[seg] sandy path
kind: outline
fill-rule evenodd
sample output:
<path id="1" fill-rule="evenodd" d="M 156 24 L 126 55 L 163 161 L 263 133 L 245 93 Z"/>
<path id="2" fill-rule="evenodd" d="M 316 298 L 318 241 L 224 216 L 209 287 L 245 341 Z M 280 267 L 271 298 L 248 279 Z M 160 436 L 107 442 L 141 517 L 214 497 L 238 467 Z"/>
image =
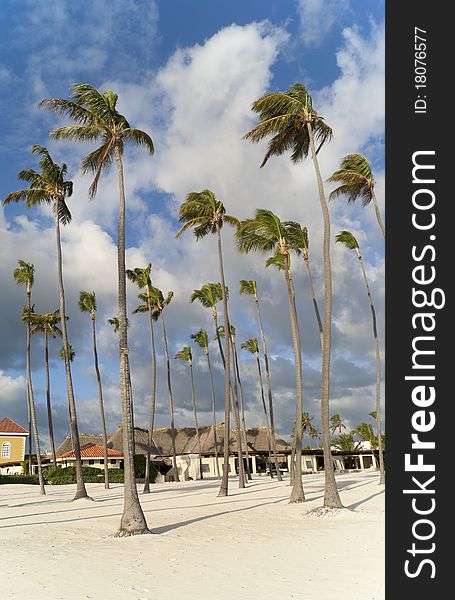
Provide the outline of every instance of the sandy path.
<path id="1" fill-rule="evenodd" d="M 337 476 L 343 503 L 349 508 L 332 517 L 316 518 L 304 514 L 322 503 L 323 477 L 319 475 L 304 476 L 304 486 L 308 501 L 300 505 L 288 505 L 289 483 L 258 478 L 244 490 L 238 490 L 234 479 L 230 483 L 232 494 L 226 498 L 216 498 L 218 481 L 193 482 L 155 485 L 150 496 L 140 496 L 148 522 L 155 535 L 120 538 L 111 537 L 118 527 L 122 508 L 122 486 L 117 484 L 107 491 L 99 484 L 88 484 L 88 490 L 95 500 L 71 502 L 74 486 L 47 486 L 48 495 L 43 499 L 35 486 L 0 485 L 0 598 L 28 600 L 106 600 L 202 600 L 256 600 L 263 599 L 332 600 L 342 595 L 350 600 L 382 600 L 384 596 L 384 492 L 377 484 L 378 474 L 357 473 Z"/>

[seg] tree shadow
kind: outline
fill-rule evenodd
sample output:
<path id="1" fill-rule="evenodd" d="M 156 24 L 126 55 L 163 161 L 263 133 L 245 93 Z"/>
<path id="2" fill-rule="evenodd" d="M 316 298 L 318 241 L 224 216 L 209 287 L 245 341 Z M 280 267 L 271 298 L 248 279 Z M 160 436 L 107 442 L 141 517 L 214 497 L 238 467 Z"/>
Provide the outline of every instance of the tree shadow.
<path id="1" fill-rule="evenodd" d="M 382 489 L 382 490 L 367 497 L 359 501 L 352 504 L 346 506 L 346 508 L 348 508 L 352 510 L 354 510 L 361 505 L 367 502 L 373 498 L 380 495 L 384 494 L 385 489 Z"/>

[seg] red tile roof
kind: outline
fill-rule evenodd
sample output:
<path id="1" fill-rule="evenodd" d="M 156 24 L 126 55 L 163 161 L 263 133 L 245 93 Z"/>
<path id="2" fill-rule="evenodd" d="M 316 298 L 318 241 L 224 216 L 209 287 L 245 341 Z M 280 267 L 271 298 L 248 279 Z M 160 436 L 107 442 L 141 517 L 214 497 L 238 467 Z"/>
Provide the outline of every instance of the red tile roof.
<path id="1" fill-rule="evenodd" d="M 29 432 L 7 416 L 0 421 L 0 433 L 12 433 L 23 434 L 28 435 Z"/>
<path id="2" fill-rule="evenodd" d="M 80 450 L 81 452 L 81 458 L 104 458 L 104 450 L 103 446 L 97 444 L 89 443 L 82 446 Z M 123 458 L 123 453 L 114 449 L 108 448 L 108 458 Z M 75 458 L 74 448 L 71 450 L 57 456 L 57 458 Z"/>

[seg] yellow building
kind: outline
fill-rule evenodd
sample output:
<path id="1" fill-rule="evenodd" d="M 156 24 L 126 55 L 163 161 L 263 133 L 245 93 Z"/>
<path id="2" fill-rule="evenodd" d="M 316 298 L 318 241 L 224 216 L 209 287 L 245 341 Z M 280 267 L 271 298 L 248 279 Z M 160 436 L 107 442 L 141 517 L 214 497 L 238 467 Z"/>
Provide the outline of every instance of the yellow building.
<path id="1" fill-rule="evenodd" d="M 26 442 L 29 432 L 7 416 L 0 421 L 0 467 L 9 463 L 16 463 L 24 460 Z"/>

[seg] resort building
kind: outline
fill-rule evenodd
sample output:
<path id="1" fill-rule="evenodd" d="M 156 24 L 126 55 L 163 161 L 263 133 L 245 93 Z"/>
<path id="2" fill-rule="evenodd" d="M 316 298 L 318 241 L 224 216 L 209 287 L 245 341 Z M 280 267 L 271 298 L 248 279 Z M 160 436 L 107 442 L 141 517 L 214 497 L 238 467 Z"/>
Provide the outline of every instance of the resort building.
<path id="1" fill-rule="evenodd" d="M 0 472 L 3 474 L 16 474 L 22 472 L 22 467 L 20 463 L 25 459 L 25 450 L 26 442 L 29 432 L 17 423 L 8 417 L 4 417 L 0 422 Z"/>
<path id="2" fill-rule="evenodd" d="M 104 469 L 104 447 L 101 445 L 93 443 L 88 443 L 80 446 L 81 459 L 83 467 L 88 466 L 90 467 Z M 123 453 L 108 447 L 108 467 L 111 468 L 123 469 L 124 466 Z M 73 449 L 71 449 L 66 452 L 56 455 L 57 466 L 65 467 L 74 466 L 75 462 L 75 453 Z"/>

